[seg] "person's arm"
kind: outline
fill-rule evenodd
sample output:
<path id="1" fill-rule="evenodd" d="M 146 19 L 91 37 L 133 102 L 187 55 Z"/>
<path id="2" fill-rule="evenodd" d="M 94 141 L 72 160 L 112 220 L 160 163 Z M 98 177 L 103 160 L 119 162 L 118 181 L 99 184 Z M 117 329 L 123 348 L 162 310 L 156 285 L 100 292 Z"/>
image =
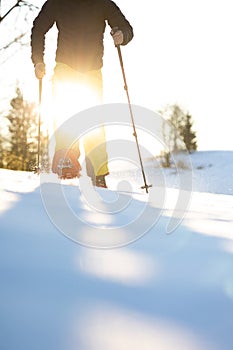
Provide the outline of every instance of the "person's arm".
<path id="1" fill-rule="evenodd" d="M 46 1 L 42 8 L 40 12 L 34 21 L 31 33 L 31 58 L 35 68 L 37 64 L 44 64 L 44 59 L 45 39 L 45 35 L 48 31 L 53 25 L 55 21 L 55 2 L 57 2 L 53 0 L 50 0 Z"/>
<path id="2" fill-rule="evenodd" d="M 113 1 L 109 0 L 104 0 L 105 14 L 105 18 L 115 34 L 117 34 L 117 32 L 121 31 L 123 35 L 121 45 L 125 45 L 129 43 L 128 42 L 132 40 L 133 36 L 133 29 L 132 27 L 119 8 Z"/>

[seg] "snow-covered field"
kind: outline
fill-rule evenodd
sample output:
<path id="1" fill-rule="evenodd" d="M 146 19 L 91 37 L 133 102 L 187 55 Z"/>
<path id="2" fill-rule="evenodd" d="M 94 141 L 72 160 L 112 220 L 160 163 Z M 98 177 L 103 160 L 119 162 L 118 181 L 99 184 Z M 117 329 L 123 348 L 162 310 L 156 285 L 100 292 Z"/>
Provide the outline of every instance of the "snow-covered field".
<path id="1" fill-rule="evenodd" d="M 182 169 L 184 184 L 179 182 L 176 169 L 160 169 L 154 160 L 146 168 L 153 186 L 149 195 L 137 191 L 138 184 L 142 185 L 138 173 L 128 172 L 114 163 L 112 173 L 108 180 L 110 190 L 99 189 L 95 191 L 76 182 L 62 184 L 50 178 L 40 178 L 28 173 L 0 170 L 1 191 L 0 216 L 0 349 L 5 350 L 174 350 L 232 350 L 233 344 L 233 152 L 196 152 L 191 157 L 193 169 Z M 121 184 L 115 192 L 121 169 L 123 179 L 132 181 L 133 187 L 132 192 Z M 192 177 L 193 192 L 188 189 L 186 179 Z M 114 249 L 97 249 L 97 247 L 117 247 Z M 168 225 L 173 226 L 169 235 Z"/>

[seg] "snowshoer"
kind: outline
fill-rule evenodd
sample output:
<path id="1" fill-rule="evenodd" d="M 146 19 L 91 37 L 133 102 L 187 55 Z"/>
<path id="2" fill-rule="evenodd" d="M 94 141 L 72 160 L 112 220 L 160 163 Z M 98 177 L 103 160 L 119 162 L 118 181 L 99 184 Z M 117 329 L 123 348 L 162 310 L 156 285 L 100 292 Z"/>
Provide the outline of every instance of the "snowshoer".
<path id="1" fill-rule="evenodd" d="M 102 96 L 102 74 L 101 69 L 103 65 L 103 55 L 104 49 L 103 40 L 106 23 L 114 30 L 113 38 L 115 46 L 122 45 L 126 45 L 133 37 L 133 30 L 130 24 L 116 4 L 110 0 L 47 0 L 33 23 L 31 37 L 32 59 L 35 69 L 35 74 L 38 79 L 43 79 L 45 72 L 44 54 L 45 42 L 45 35 L 55 23 L 58 30 L 58 34 L 56 56 L 56 62 L 53 79 L 54 89 L 54 94 L 59 99 L 58 91 L 61 84 L 69 82 L 72 82 L 73 86 L 80 86 L 80 81 L 83 86 L 90 88 L 92 95 L 94 92 L 101 103 Z M 87 137 L 84 141 L 84 145 L 86 161 L 87 175 L 90 176 L 94 185 L 102 187 L 106 187 L 105 176 L 108 175 L 108 156 L 106 150 L 106 144 L 104 127 L 101 127 L 94 137 Z M 61 131 L 55 130 L 55 134 L 56 144 L 52 167 L 52 171 L 58 174 L 62 178 L 66 178 L 79 177 L 81 168 L 78 159 L 80 155 L 79 146 L 78 142 L 72 145 L 70 140 Z M 79 90 L 77 89 L 76 101 L 78 106 L 81 101 L 79 94 Z M 62 102 L 67 104 L 67 100 Z"/>

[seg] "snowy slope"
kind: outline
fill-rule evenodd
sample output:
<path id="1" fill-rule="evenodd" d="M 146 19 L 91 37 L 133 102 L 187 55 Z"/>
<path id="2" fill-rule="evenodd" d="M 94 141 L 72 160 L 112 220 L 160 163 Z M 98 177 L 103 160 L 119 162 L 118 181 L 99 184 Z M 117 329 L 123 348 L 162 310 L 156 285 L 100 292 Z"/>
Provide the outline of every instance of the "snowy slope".
<path id="1" fill-rule="evenodd" d="M 149 182 L 157 186 L 164 186 L 165 183 L 167 187 L 174 188 L 179 188 L 180 182 L 180 175 L 189 176 L 192 180 L 192 190 L 195 192 L 206 192 L 233 195 L 233 151 L 201 151 L 190 154 L 180 154 L 172 158 L 174 164 L 173 164 L 172 168 L 167 169 L 161 168 L 159 160 L 157 159 L 150 160 L 146 167 L 148 179 Z M 137 185 L 141 180 L 141 174 L 140 169 L 135 170 L 134 166 L 128 162 L 122 162 L 122 173 L 117 169 L 119 163 L 113 164 L 113 169 L 112 178 L 116 172 L 116 176 L 126 177 L 129 176 L 136 181 Z M 127 169 L 127 175 L 124 174 Z"/>
<path id="2" fill-rule="evenodd" d="M 233 151 L 201 151 L 192 153 L 190 156 L 192 165 L 193 187 L 193 191 L 200 192 L 206 192 L 224 194 L 228 194 L 233 195 Z"/>
<path id="3" fill-rule="evenodd" d="M 154 186 L 150 197 L 144 194 L 135 194 L 98 189 L 93 195 L 91 188 L 83 194 L 79 186 L 69 186 L 51 181 L 42 181 L 33 174 L 1 170 L 0 235 L 0 339 L 1 349 L 8 350 L 61 350 L 155 350 L 172 350 L 176 349 L 195 350 L 231 350 L 233 345 L 233 196 L 229 192 L 232 167 L 230 153 L 221 153 L 221 159 L 214 154 L 197 153 L 193 155 L 195 163 L 194 169 L 202 165 L 197 171 L 209 187 L 204 188 L 204 181 L 200 184 L 202 193 L 194 192 L 186 208 L 184 219 L 171 234 L 167 234 L 167 228 L 172 219 L 180 217 L 180 211 L 174 211 L 178 190 L 168 188 L 164 204 L 159 197 L 164 194 L 160 187 Z M 112 245 L 129 241 L 135 242 L 115 249 L 93 249 L 74 243 L 72 239 L 98 246 L 99 241 Z M 174 184 L 174 174 L 166 174 L 166 183 Z M 207 193 L 210 189 L 220 193 L 223 186 L 222 194 Z M 65 219 L 63 234 L 59 231 Z M 65 198 L 63 206 L 60 200 L 61 194 Z M 114 184 L 114 175 L 108 180 Z M 209 168 L 210 156 L 213 165 Z M 225 175 L 225 182 L 220 182 Z M 106 238 L 106 231 L 111 239 Z"/>

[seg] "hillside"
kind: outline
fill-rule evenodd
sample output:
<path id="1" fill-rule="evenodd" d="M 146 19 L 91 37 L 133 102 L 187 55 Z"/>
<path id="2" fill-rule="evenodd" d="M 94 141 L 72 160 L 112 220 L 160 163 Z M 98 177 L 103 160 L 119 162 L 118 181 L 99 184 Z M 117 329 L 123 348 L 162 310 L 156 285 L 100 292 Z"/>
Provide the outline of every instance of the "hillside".
<path id="1" fill-rule="evenodd" d="M 158 159 L 150 160 L 150 162 L 145 164 L 146 166 L 148 181 L 155 186 L 163 186 L 165 185 L 170 188 L 179 188 L 180 184 L 180 176 L 190 177 L 192 184 L 192 191 L 197 192 L 204 192 L 233 195 L 233 151 L 198 151 L 189 155 L 185 154 L 177 155 L 175 159 L 173 159 L 173 167 L 169 169 L 161 168 L 160 163 Z M 112 165 L 112 177 L 121 177 L 127 179 L 130 177 L 133 182 L 136 186 L 141 181 L 141 174 L 140 169 L 136 171 L 134 166 L 128 162 L 122 162 L 121 167 L 122 173 L 118 167 L 118 163 Z"/>
<path id="2" fill-rule="evenodd" d="M 156 179 L 161 178 L 161 169 L 150 164 L 150 178 L 155 182 L 150 194 L 126 192 L 123 187 L 118 191 L 99 189 L 95 191 L 90 187 L 83 187 L 81 182 L 59 182 L 50 177 L 39 178 L 33 174 L 0 169 L 1 192 L 0 221 L 1 232 L 0 237 L 0 336 L 1 348 L 5 350 L 142 350 L 172 350 L 176 349 L 195 350 L 231 350 L 233 342 L 232 325 L 233 303 L 233 201 L 231 180 L 232 176 L 232 152 L 206 152 L 192 154 L 195 192 L 177 190 L 174 170 L 166 170 L 164 183 L 171 182 L 167 189 L 156 185 Z M 131 169 L 126 177 L 138 188 L 137 171 Z M 114 171 L 108 182 L 117 187 L 117 177 Z M 185 206 L 176 205 L 179 198 L 186 199 Z M 124 173 L 123 169 L 118 166 L 116 171 Z M 173 230 L 168 234 L 168 228 L 173 225 Z"/>

